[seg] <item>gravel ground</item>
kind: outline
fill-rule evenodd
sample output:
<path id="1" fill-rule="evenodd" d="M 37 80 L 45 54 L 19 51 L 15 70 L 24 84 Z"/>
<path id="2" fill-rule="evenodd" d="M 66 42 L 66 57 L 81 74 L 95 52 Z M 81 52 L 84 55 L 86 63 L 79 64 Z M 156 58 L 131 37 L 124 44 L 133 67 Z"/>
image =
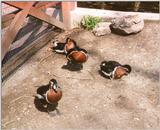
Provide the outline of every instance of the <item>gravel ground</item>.
<path id="1" fill-rule="evenodd" d="M 89 60 L 84 64 L 83 69 L 79 72 L 72 72 L 61 68 L 66 62 L 65 56 L 57 54 L 47 51 L 49 44 L 40 50 L 33 56 L 3 83 L 2 92 L 2 129 L 6 130 L 51 129 L 119 129 L 142 129 L 153 128 L 160 129 L 160 100 L 159 102 L 160 94 L 159 87 L 160 59 L 160 35 L 159 31 L 160 27 L 158 22 L 145 21 L 145 26 L 142 32 L 135 35 L 123 36 L 112 34 L 100 37 L 96 37 L 90 32 L 82 30 L 77 33 L 72 33 L 71 38 L 75 39 L 80 46 L 89 51 Z M 38 87 L 47 84 L 51 78 L 56 78 L 63 91 L 63 96 L 58 105 L 58 108 L 61 114 L 59 115 L 52 116 L 45 112 L 43 112 L 36 108 L 35 100 L 34 96 Z M 127 76 L 126 76 L 119 80 L 109 80 L 99 75 L 98 71 L 99 69 L 99 65 L 102 60 L 115 60 L 123 64 L 131 64 L 133 71 Z M 65 34 L 61 34 L 63 40 Z"/>

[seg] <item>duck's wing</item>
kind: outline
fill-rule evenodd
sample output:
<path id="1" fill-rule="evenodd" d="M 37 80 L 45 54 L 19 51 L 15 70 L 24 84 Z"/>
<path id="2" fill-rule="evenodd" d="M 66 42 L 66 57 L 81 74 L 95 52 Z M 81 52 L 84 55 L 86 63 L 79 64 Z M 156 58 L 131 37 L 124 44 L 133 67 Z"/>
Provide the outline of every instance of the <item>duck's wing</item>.
<path id="1" fill-rule="evenodd" d="M 37 90 L 37 94 L 44 95 L 49 89 L 49 85 L 44 85 L 40 86 Z"/>
<path id="2" fill-rule="evenodd" d="M 105 65 L 101 65 L 101 70 L 105 71 L 106 73 L 110 73 L 114 71 L 115 67 L 120 66 L 121 66 L 118 62 L 114 61 L 107 61 L 100 63 Z"/>
<path id="3" fill-rule="evenodd" d="M 119 62 L 115 61 L 106 61 L 106 64 L 110 65 L 114 67 L 121 66 L 121 64 Z"/>
<path id="4" fill-rule="evenodd" d="M 65 43 L 55 42 L 52 48 L 55 52 L 60 53 L 64 53 L 64 51 Z"/>

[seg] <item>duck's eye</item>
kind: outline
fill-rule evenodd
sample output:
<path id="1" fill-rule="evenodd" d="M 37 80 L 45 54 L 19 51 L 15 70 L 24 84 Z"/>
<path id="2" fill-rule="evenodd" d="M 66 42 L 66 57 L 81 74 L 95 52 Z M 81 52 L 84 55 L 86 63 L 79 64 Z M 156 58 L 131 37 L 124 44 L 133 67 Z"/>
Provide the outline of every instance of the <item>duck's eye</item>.
<path id="1" fill-rule="evenodd" d="M 102 66 L 105 66 L 107 64 L 103 63 Z"/>

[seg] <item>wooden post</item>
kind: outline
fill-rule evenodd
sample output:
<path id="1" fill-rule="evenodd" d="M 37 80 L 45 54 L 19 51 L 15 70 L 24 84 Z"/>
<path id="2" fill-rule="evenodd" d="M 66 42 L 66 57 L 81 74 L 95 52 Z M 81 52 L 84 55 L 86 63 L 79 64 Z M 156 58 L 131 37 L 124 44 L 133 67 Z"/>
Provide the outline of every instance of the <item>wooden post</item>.
<path id="1" fill-rule="evenodd" d="M 62 6 L 62 12 L 63 22 L 66 26 L 68 30 L 69 29 L 71 28 L 71 16 L 70 11 L 74 10 L 74 8 L 75 10 L 77 6 L 77 2 L 62 2 L 61 8 Z"/>
<path id="2" fill-rule="evenodd" d="M 134 3 L 134 7 L 133 10 L 137 12 L 139 10 L 141 2 L 139 1 Z"/>

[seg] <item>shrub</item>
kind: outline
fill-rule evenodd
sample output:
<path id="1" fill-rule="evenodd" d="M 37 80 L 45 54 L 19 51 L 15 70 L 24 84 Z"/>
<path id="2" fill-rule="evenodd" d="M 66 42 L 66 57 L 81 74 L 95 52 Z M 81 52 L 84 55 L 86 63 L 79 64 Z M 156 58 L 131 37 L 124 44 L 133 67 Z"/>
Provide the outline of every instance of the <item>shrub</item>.
<path id="1" fill-rule="evenodd" d="M 82 26 L 86 29 L 88 30 L 92 30 L 97 24 L 98 23 L 102 21 L 103 20 L 99 17 L 89 16 L 84 16 L 81 22 Z"/>

